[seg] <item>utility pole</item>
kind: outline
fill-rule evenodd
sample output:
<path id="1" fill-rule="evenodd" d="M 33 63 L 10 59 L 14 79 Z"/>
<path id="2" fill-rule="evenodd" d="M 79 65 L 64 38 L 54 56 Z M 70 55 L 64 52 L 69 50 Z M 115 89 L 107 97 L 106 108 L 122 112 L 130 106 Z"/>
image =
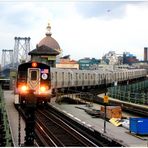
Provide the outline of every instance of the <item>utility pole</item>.
<path id="1" fill-rule="evenodd" d="M 105 88 L 105 92 L 103 100 L 104 98 L 103 102 L 104 100 L 104 133 L 106 133 L 106 116 L 107 110 L 106 112 L 106 107 L 108 103 L 108 96 L 106 94 L 107 90 L 106 79 L 106 75 L 104 80 Z"/>

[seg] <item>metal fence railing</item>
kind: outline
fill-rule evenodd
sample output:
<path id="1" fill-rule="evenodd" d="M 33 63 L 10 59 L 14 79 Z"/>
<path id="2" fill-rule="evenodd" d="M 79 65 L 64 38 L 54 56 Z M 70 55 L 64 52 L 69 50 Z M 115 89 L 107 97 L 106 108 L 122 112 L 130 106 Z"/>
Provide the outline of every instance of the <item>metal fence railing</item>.
<path id="1" fill-rule="evenodd" d="M 0 139 L 1 137 L 0 141 L 1 139 L 1 144 L 0 146 L 7 147 L 13 146 L 12 138 L 10 130 L 9 121 L 8 123 L 7 113 L 5 108 L 5 104 L 3 91 L 1 85 L 0 86 L 0 120 L 1 120 L 0 124 L 2 124 L 1 126 L 1 130 L 0 135 L 1 133 Z"/>
<path id="2" fill-rule="evenodd" d="M 108 88 L 108 95 L 113 98 L 119 99 L 120 100 L 134 103 L 139 104 L 148 105 L 148 80 L 144 80 L 146 81 L 139 82 L 132 84 L 125 85 L 121 86 L 117 86 Z"/>

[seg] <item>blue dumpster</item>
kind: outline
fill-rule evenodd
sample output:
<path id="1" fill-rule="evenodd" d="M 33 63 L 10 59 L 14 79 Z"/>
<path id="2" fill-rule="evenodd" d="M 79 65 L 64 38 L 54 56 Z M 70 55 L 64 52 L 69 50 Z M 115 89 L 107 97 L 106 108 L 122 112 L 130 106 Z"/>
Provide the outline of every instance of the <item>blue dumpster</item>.
<path id="1" fill-rule="evenodd" d="M 129 128 L 130 132 L 132 132 L 139 135 L 148 135 L 148 118 L 130 118 L 130 124 Z"/>

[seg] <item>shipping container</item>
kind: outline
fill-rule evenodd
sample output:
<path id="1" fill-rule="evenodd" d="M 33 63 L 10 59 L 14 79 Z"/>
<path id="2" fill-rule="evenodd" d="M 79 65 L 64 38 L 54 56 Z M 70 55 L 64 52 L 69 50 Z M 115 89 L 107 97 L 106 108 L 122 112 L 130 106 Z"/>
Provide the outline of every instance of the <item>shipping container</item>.
<path id="1" fill-rule="evenodd" d="M 115 118 L 122 118 L 122 110 L 120 106 L 107 106 L 106 109 L 106 116 L 108 119 Z M 101 106 L 101 112 L 105 113 L 104 112 L 104 106 Z"/>
<path id="2" fill-rule="evenodd" d="M 148 135 L 148 118 L 130 118 L 130 129 L 129 127 L 130 131 L 130 132 L 140 135 Z"/>

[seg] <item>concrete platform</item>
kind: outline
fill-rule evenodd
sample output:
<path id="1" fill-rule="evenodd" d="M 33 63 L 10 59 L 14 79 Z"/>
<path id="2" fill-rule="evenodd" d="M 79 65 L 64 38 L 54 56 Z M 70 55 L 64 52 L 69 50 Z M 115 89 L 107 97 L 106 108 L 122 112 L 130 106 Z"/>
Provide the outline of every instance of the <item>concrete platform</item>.
<path id="1" fill-rule="evenodd" d="M 7 116 L 8 114 L 8 119 L 10 124 L 10 128 L 12 136 L 12 140 L 13 140 L 14 147 L 18 147 L 19 146 L 18 143 L 18 136 L 19 132 L 18 134 L 19 117 L 18 113 L 14 106 L 14 96 L 13 91 L 4 91 L 4 97 L 6 106 Z M 24 137 L 25 133 L 24 128 L 25 128 L 25 124 L 22 118 L 21 119 L 21 123 L 20 121 L 21 129 L 21 144 L 25 143 L 24 142 Z"/>
<path id="2" fill-rule="evenodd" d="M 104 133 L 104 120 L 100 118 L 94 118 L 88 114 L 83 110 L 76 107 L 89 108 L 85 106 L 87 105 L 77 105 L 63 104 L 59 104 L 55 103 L 54 99 L 52 99 L 50 104 L 52 104 L 52 105 L 68 115 L 69 116 L 82 123 L 86 126 L 90 127 L 88 128 L 93 128 L 98 131 L 104 136 L 114 138 L 112 139 L 116 139 L 125 146 L 128 147 L 148 147 L 148 142 L 147 140 L 143 140 L 139 138 L 129 134 L 129 130 L 123 127 L 117 127 L 112 124 L 109 122 L 106 123 L 106 133 Z M 92 108 L 96 109 L 100 109 L 100 105 L 94 103 Z"/>

